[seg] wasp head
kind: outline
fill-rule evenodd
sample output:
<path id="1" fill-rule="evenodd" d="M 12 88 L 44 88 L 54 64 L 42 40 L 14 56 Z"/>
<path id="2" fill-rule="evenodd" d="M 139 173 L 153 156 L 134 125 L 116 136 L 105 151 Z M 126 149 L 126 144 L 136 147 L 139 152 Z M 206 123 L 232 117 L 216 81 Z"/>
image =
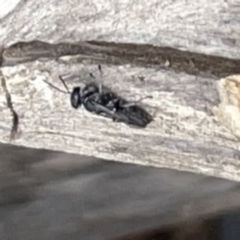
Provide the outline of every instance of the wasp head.
<path id="1" fill-rule="evenodd" d="M 82 103 L 81 98 L 81 93 L 80 95 L 81 88 L 79 87 L 74 87 L 72 92 L 71 95 L 71 103 L 72 107 L 76 109 L 81 106 Z"/>

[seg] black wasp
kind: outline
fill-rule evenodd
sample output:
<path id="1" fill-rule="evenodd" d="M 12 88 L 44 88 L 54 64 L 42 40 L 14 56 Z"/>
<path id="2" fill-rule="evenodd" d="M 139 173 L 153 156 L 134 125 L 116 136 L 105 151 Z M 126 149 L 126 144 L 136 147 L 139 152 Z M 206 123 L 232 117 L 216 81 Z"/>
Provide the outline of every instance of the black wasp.
<path id="1" fill-rule="evenodd" d="M 87 111 L 91 112 L 95 114 L 110 118 L 117 122 L 123 122 L 127 124 L 132 125 L 139 127 L 144 127 L 148 124 L 153 120 L 152 116 L 145 110 L 139 106 L 136 105 L 136 103 L 131 103 L 119 96 L 103 85 L 92 82 L 86 85 L 83 88 L 79 87 L 74 87 L 71 93 L 64 81 L 60 75 L 59 77 L 68 92 L 61 90 L 49 83 L 53 87 L 58 90 L 62 92 L 70 94 L 70 101 L 73 108 L 77 109 L 83 105 Z"/>

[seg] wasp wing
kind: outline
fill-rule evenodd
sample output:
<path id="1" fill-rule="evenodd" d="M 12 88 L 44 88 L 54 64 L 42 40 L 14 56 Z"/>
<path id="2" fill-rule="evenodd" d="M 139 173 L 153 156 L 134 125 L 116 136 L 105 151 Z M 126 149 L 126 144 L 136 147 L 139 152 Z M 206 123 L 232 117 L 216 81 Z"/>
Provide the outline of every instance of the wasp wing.
<path id="1" fill-rule="evenodd" d="M 110 110 L 110 109 L 98 103 L 94 102 L 91 102 L 92 106 L 94 106 L 95 112 L 95 113 L 104 117 L 110 118 L 117 122 L 123 122 L 126 124 L 142 128 L 146 127 L 153 119 L 152 117 L 147 111 L 140 107 L 135 105 L 121 109 L 117 111 Z"/>
<path id="2" fill-rule="evenodd" d="M 141 107 L 136 105 L 132 105 L 132 106 L 122 108 L 121 110 L 121 114 L 128 118 L 128 122 L 126 122 L 130 125 L 133 125 L 139 127 L 146 127 L 149 123 L 153 121 L 153 119 L 151 115 L 144 109 Z"/>
<path id="3" fill-rule="evenodd" d="M 91 105 L 94 107 L 94 112 L 99 115 L 109 118 L 113 119 L 115 121 L 119 122 L 123 122 L 127 123 L 129 121 L 128 117 L 123 114 L 120 112 L 116 112 L 96 102 L 91 102 Z M 90 105 L 90 102 L 88 102 L 89 103 Z"/>

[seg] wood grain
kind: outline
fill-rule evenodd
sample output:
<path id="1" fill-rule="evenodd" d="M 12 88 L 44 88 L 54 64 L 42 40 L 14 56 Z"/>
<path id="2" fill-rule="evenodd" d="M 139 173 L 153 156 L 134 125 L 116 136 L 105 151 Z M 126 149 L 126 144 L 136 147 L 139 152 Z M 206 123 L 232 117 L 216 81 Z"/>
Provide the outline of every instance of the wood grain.
<path id="1" fill-rule="evenodd" d="M 107 65 L 102 65 L 103 75 L 98 74 L 97 65 L 86 63 L 66 64 L 48 60 L 48 61 L 36 61 L 18 65 L 14 67 L 3 67 L 2 71 L 8 83 L 8 89 L 11 93 L 14 108 L 19 116 L 19 127 L 21 134 L 12 144 L 63 151 L 99 157 L 112 160 L 184 170 L 237 180 L 239 180 L 239 158 L 238 141 L 234 135 L 212 115 L 210 109 L 219 104 L 219 99 L 215 79 L 208 78 L 152 68 L 132 67 L 128 65 L 119 66 Z M 83 109 L 75 110 L 70 107 L 69 96 L 59 92 L 49 86 L 42 80 L 47 80 L 61 88 L 61 83 L 58 79 L 58 75 L 68 74 L 67 81 L 70 86 L 83 84 L 93 80 L 89 75 L 90 71 L 94 74 L 97 82 L 103 83 L 124 97 L 132 101 L 151 94 L 153 98 L 144 100 L 143 106 L 154 115 L 154 121 L 145 129 L 136 129 L 89 113 Z M 4 104 L 4 98 L 2 98 L 1 133 L 1 142 L 8 142 L 12 116 Z M 144 76 L 144 81 L 139 80 L 138 75 Z"/>
<path id="2" fill-rule="evenodd" d="M 239 74 L 239 1 L 210 1 L 202 0 L 196 3 L 180 0 L 174 2 L 164 1 L 154 1 L 149 4 L 146 0 L 129 2 L 95 1 L 51 1 L 50 6 L 43 0 L 38 4 L 32 0 L 16 4 L 16 8 L 3 17 L 1 24 L 2 28 L 0 36 L 4 46 L 1 55 L 2 76 L 6 79 L 7 89 L 10 94 L 14 109 L 19 117 L 19 137 L 12 144 L 57 150 L 101 157 L 107 159 L 185 170 L 232 179 L 239 180 L 239 154 L 238 139 L 233 130 L 212 114 L 220 104 L 216 81 L 233 74 Z M 68 74 L 70 86 L 82 84 L 92 80 L 89 76 L 90 71 L 95 73 L 97 81 L 105 84 L 129 100 L 136 100 L 147 95 L 153 95 L 152 99 L 145 100 L 142 104 L 154 115 L 154 122 L 145 130 L 134 129 L 88 113 L 82 109 L 75 111 L 70 108 L 69 97 L 50 88 L 43 80 L 49 81 L 59 86 L 58 75 Z M 0 142 L 8 142 L 12 124 L 12 116 L 6 104 L 5 92 L 2 88 L 0 94 L 1 110 Z M 102 63 L 104 74 L 100 77 L 96 70 L 96 63 Z"/>
<path id="3" fill-rule="evenodd" d="M 146 0 L 131 1 L 91 0 L 74 0 L 66 2 L 65 0 L 52 0 L 49 4 L 49 0 L 42 0 L 38 3 L 32 0 L 26 1 L 15 0 L 15 9 L 13 9 L 14 4 L 3 4 L 4 8 L 1 12 L 1 23 L 0 42 L 7 46 L 20 41 L 26 41 L 39 40 L 54 43 L 66 41 L 72 42 L 81 41 L 101 41 L 123 43 L 148 44 L 159 46 L 172 47 L 184 50 L 212 55 L 239 58 L 240 54 L 239 18 L 240 4 L 239 0 L 214 0 L 210 2 L 206 0 L 201 0 L 193 3 L 191 0 L 179 0 L 175 1 L 167 0 L 160 1 L 154 0 L 150 2 Z"/>
<path id="4" fill-rule="evenodd" d="M 52 240 L 79 239 L 79 235 L 89 240 L 113 238 L 144 231 L 156 227 L 170 225 L 239 207 L 239 188 L 237 183 L 206 176 L 205 175 L 240 181 L 239 122 L 240 113 L 237 95 L 240 69 L 240 35 L 239 22 L 240 2 L 236 0 L 202 0 L 195 2 L 189 0 L 139 1 L 73 0 L 51 0 L 29 1 L 13 0 L 0 9 L 0 41 L 2 46 L 0 55 L 1 77 L 7 85 L 0 88 L 0 153 L 0 239 Z M 137 129 L 88 113 L 83 109 L 75 110 L 70 107 L 69 96 L 56 91 L 43 81 L 48 81 L 60 87 L 59 75 L 65 75 L 69 88 L 93 81 L 89 73 L 94 73 L 96 82 L 105 84 L 120 95 L 132 101 L 148 95 L 154 98 L 142 101 L 143 106 L 154 115 L 154 121 L 145 129 Z M 19 120 L 17 133 L 10 146 L 1 143 L 8 143 L 13 121 L 13 109 Z M 97 66 L 102 63 L 103 75 L 98 74 Z M 69 154 L 56 153 L 52 150 L 59 150 Z M 127 165 L 116 161 L 138 164 Z M 17 145 L 28 147 L 18 149 Z M 7 104 L 10 98 L 12 105 Z"/>

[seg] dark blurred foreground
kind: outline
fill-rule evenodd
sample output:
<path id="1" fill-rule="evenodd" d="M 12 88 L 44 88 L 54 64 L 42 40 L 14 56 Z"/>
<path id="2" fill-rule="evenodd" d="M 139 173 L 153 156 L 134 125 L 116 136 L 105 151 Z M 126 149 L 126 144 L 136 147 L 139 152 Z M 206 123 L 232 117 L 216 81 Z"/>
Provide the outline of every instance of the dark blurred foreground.
<path id="1" fill-rule="evenodd" d="M 240 209 L 237 211 L 231 212 L 208 219 L 197 219 L 176 225 L 177 226 L 156 229 L 143 232 L 135 234 L 130 234 L 124 237 L 116 238 L 113 240 L 240 240 Z"/>
<path id="2" fill-rule="evenodd" d="M 240 191 L 238 183 L 189 173 L 100 160 L 95 158 L 42 150 L 29 149 L 0 144 L 0 240 L 73 240 L 77 239 L 90 240 L 112 239 L 125 240 L 135 239 L 144 240 L 155 240 L 159 239 L 170 240 L 180 240 L 184 239 L 203 240 L 213 239 L 230 240 L 240 239 L 240 216 L 235 209 L 240 209 Z"/>

